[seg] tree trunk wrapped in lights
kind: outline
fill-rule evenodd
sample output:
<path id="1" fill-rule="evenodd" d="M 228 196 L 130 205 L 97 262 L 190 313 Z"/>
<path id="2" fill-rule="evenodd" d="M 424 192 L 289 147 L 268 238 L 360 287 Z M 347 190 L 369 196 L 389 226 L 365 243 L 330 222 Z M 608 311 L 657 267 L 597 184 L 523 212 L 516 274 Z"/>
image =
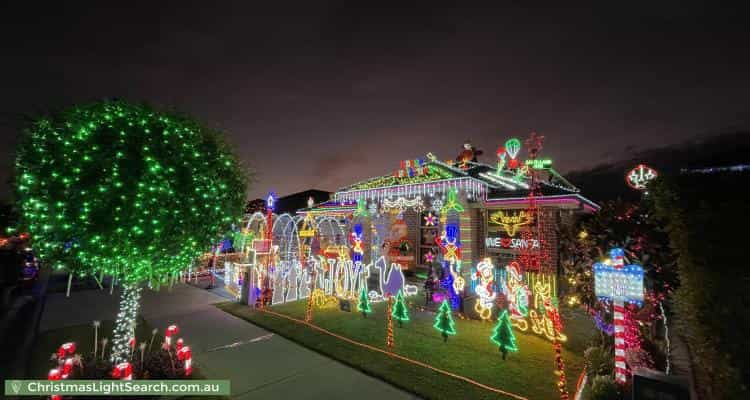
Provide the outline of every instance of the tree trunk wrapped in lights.
<path id="1" fill-rule="evenodd" d="M 142 289 L 135 284 L 130 283 L 124 285 L 114 330 L 112 348 L 110 357 L 113 364 L 118 364 L 128 359 L 131 351 L 129 343 L 131 339 L 135 337 L 135 331 L 136 321 Z"/>
<path id="2" fill-rule="evenodd" d="M 387 332 L 386 343 L 387 347 L 394 347 L 393 320 L 392 310 L 393 306 L 393 297 L 389 295 L 387 302 L 386 314 L 387 318 Z"/>

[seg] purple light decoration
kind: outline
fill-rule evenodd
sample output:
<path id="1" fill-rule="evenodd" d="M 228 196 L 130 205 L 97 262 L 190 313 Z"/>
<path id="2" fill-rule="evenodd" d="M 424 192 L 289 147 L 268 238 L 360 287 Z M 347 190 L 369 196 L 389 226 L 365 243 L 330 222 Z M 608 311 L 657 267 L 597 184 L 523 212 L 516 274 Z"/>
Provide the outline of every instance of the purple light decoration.
<path id="1" fill-rule="evenodd" d="M 448 292 L 448 296 L 450 299 L 451 308 L 455 310 L 459 308 L 459 303 L 460 297 L 454 292 L 453 285 L 453 281 L 454 281 L 453 277 L 450 273 L 446 273 L 444 279 L 440 281 L 440 285 Z"/>
<path id="2" fill-rule="evenodd" d="M 437 292 L 432 294 L 432 301 L 435 303 L 442 303 L 442 301 L 446 299 L 446 297 L 443 293 Z"/>
<path id="3" fill-rule="evenodd" d="M 609 336 L 612 336 L 614 333 L 614 326 L 615 325 L 606 323 L 601 317 L 599 313 L 594 313 L 593 316 L 597 329 L 598 329 Z"/>

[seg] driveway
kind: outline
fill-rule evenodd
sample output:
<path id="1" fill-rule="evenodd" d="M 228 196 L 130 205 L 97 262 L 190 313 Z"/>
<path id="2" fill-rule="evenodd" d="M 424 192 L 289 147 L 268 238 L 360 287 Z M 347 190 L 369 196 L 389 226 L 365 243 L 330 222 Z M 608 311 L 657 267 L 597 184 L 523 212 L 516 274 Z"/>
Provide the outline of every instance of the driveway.
<path id="1" fill-rule="evenodd" d="M 212 304 L 227 299 L 206 290 L 178 283 L 171 291 L 163 288 L 159 293 L 144 289 L 140 313 L 150 325 L 161 330 L 172 323 L 180 327 L 180 335 L 192 349 L 195 364 L 207 379 L 231 379 L 232 398 L 243 399 L 282 398 L 299 399 L 335 399 L 380 400 L 415 399 L 413 395 L 305 348 L 215 308 Z M 119 293 L 110 296 L 108 291 L 87 290 L 72 293 L 68 300 L 63 293 L 49 294 L 40 326 L 41 331 L 67 326 L 90 323 L 93 319 L 112 319 L 116 313 Z"/>

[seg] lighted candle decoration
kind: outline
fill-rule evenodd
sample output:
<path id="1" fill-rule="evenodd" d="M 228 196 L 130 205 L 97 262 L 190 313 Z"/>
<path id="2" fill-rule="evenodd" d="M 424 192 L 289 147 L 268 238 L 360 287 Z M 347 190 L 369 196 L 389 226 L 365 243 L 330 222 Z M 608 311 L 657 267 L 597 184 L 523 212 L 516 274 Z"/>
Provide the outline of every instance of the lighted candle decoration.
<path id="1" fill-rule="evenodd" d="M 653 180 L 657 178 L 658 174 L 656 170 L 644 164 L 640 164 L 629 171 L 626 175 L 625 179 L 629 186 L 634 189 L 639 190 L 646 190 L 648 183 Z"/>

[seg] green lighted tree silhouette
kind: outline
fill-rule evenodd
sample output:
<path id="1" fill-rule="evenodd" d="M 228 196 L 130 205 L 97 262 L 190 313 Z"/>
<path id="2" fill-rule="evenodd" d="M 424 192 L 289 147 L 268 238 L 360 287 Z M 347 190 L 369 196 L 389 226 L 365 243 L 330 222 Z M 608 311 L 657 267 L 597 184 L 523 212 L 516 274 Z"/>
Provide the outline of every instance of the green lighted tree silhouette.
<path id="1" fill-rule="evenodd" d="M 16 188 L 23 226 L 32 234 L 34 251 L 55 269 L 66 269 L 80 276 L 103 273 L 115 276 L 123 283 L 124 290 L 115 328 L 112 361 L 118 362 L 126 358 L 128 351 L 127 342 L 132 335 L 140 297 L 140 284 L 146 280 L 157 286 L 185 268 L 241 216 L 245 195 L 245 180 L 236 160 L 214 132 L 185 117 L 158 112 L 148 106 L 116 101 L 108 101 L 71 109 L 36 121 L 29 127 L 29 135 L 19 148 L 16 164 Z"/>
<path id="2" fill-rule="evenodd" d="M 505 360 L 508 352 L 517 352 L 518 350 L 516 343 L 515 337 L 513 333 L 510 319 L 507 310 L 503 310 L 498 319 L 498 322 L 493 331 L 492 335 L 490 336 L 490 340 L 498 346 L 504 360 Z"/>
<path id="3" fill-rule="evenodd" d="M 398 322 L 399 327 L 401 327 L 403 322 L 410 320 L 408 309 L 403 296 L 402 291 L 399 291 L 395 299 L 395 302 L 393 306 L 392 315 Z"/>
<path id="4" fill-rule="evenodd" d="M 367 314 L 372 312 L 367 291 L 364 285 L 360 291 L 357 307 L 357 310 L 361 312 L 364 318 L 367 318 Z"/>
<path id="5" fill-rule="evenodd" d="M 452 318 L 452 311 L 447 301 L 444 300 L 438 310 L 433 327 L 441 332 L 444 342 L 447 342 L 448 335 L 456 335 L 455 324 Z"/>

